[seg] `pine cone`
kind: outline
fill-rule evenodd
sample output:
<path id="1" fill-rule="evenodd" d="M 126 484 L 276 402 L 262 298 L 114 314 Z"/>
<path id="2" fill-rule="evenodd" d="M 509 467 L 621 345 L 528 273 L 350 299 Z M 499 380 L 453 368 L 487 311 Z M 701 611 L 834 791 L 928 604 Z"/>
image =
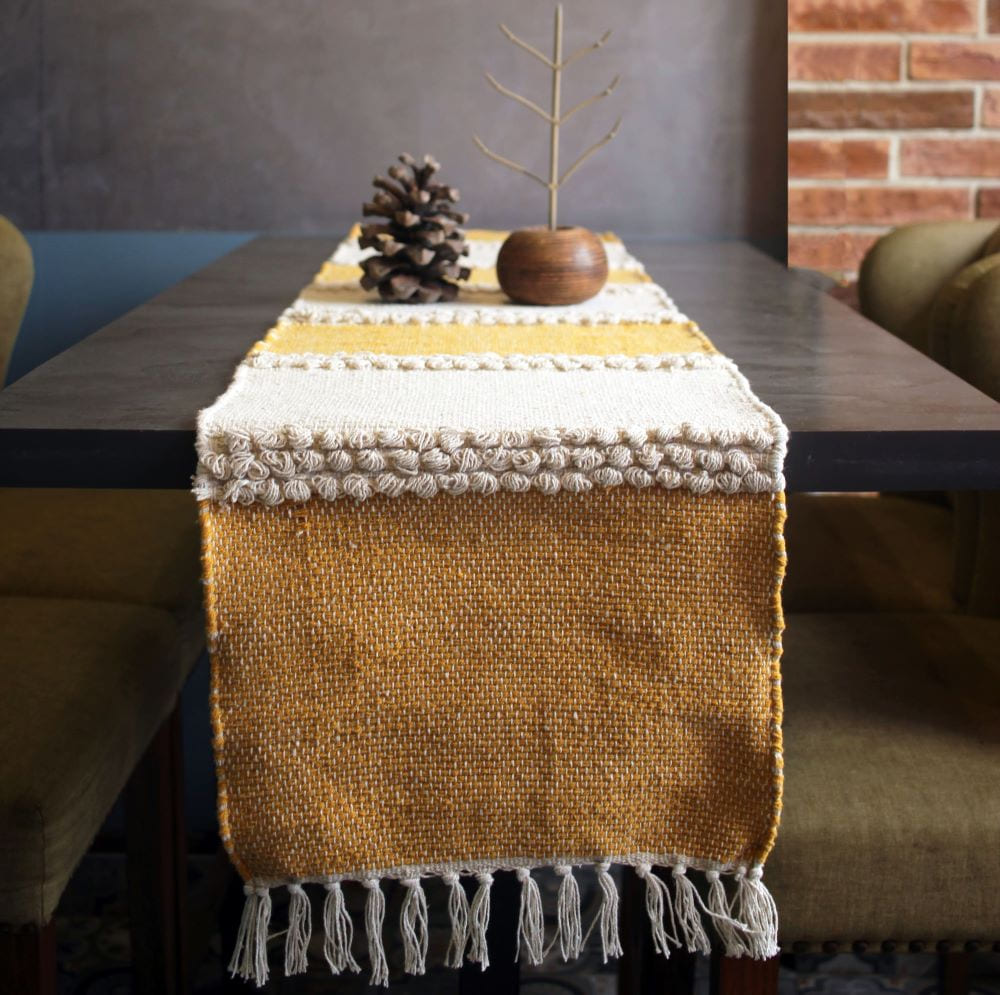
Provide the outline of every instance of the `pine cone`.
<path id="1" fill-rule="evenodd" d="M 372 247 L 380 253 L 363 259 L 361 285 L 366 290 L 377 289 L 384 300 L 417 303 L 455 300 L 459 287 L 453 281 L 467 279 L 471 271 L 458 262 L 469 251 L 464 236 L 458 225 L 468 220 L 468 215 L 453 209 L 460 196 L 456 188 L 430 182 L 441 165 L 428 155 L 420 167 L 410 155 L 404 154 L 398 157 L 402 165 L 394 165 L 388 169 L 389 180 L 378 175 L 372 183 L 378 189 L 371 202 L 363 204 L 363 215 L 385 217 L 389 223 L 374 222 L 362 226 L 359 244 L 362 249 Z"/>

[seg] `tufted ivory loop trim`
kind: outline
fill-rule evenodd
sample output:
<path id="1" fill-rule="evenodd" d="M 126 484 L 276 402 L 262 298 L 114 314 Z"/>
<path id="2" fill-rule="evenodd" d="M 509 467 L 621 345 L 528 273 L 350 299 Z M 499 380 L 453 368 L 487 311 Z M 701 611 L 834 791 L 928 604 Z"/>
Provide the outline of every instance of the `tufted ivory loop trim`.
<path id="1" fill-rule="evenodd" d="M 777 415 L 759 401 L 733 363 L 720 355 L 700 353 L 620 356 L 492 354 L 397 356 L 373 353 L 296 354 L 257 353 L 244 361 L 228 394 L 199 418 L 196 496 L 225 503 L 276 505 L 313 499 L 363 501 L 375 496 L 493 494 L 499 491 L 584 494 L 597 487 L 686 489 L 695 494 L 773 493 L 784 488 L 782 469 L 788 434 Z M 539 398 L 540 389 L 556 394 L 536 411 L 562 413 L 559 395 L 587 396 L 593 386 L 562 378 L 597 376 L 593 389 L 609 397 L 609 424 L 492 426 L 460 425 L 413 426 L 432 380 L 415 380 L 411 397 L 406 376 L 450 376 L 445 391 L 462 401 L 451 411 L 482 419 L 482 402 L 498 388 L 477 376 L 521 369 L 529 380 L 511 379 L 511 390 Z M 259 425 L 247 404 L 276 403 L 272 377 L 287 377 L 300 370 L 310 377 L 346 377 L 342 390 L 361 390 L 361 397 L 380 396 L 372 411 L 396 409 L 397 424 L 336 427 L 361 416 L 343 401 L 311 426 L 294 420 Z M 636 389 L 649 390 L 663 413 L 688 415 L 676 422 L 615 425 L 614 405 L 632 413 L 627 399 Z M 305 396 L 321 399 L 341 396 L 339 382 L 296 382 L 284 385 L 289 411 Z M 685 379 L 686 373 L 710 378 L 711 401 Z M 605 409 L 605 403 L 591 409 L 584 401 L 575 418 Z M 374 379 L 351 388 L 353 374 Z M 404 380 L 382 382 L 378 371 Z M 514 406 L 504 418 L 514 417 L 521 408 Z M 690 402 L 669 400 L 690 395 Z"/>
<path id="2" fill-rule="evenodd" d="M 414 355 L 405 356 L 367 352 L 356 353 L 338 352 L 328 354 L 308 353 L 288 354 L 258 351 L 245 358 L 242 365 L 257 369 L 299 369 L 341 371 L 350 370 L 381 370 L 421 372 L 470 371 L 499 371 L 556 370 L 560 371 L 599 370 L 641 371 L 647 372 L 717 368 L 731 362 L 716 355 L 704 353 L 619 355 L 538 354 L 534 355 L 489 353 Z"/>

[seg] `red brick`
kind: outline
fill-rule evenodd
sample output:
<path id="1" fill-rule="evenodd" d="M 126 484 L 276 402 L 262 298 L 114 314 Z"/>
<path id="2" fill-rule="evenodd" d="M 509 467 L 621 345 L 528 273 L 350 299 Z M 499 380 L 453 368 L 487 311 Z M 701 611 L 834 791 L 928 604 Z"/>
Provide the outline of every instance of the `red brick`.
<path id="1" fill-rule="evenodd" d="M 839 225 L 852 224 L 875 225 L 896 225 L 920 221 L 964 219 L 971 216 L 969 191 L 965 188 L 865 187 L 816 187 L 791 187 L 788 194 L 788 220 L 790 224 L 815 225 Z"/>
<path id="2" fill-rule="evenodd" d="M 788 9 L 789 31 L 877 31 L 943 33 L 973 33 L 977 28 L 977 0 L 789 0 Z"/>
<path id="3" fill-rule="evenodd" d="M 990 89 L 985 91 L 982 109 L 982 122 L 983 127 L 1000 128 L 1000 89 Z"/>
<path id="4" fill-rule="evenodd" d="M 886 141 L 848 140 L 792 140 L 788 146 L 788 174 L 793 178 L 836 179 L 874 179 L 887 177 L 890 144 Z"/>
<path id="5" fill-rule="evenodd" d="M 853 128 L 894 129 L 941 128 L 965 128 L 973 126 L 974 99 L 972 90 L 941 91 L 929 90 L 900 92 L 878 91 L 829 90 L 820 92 L 793 91 L 788 94 L 788 128 L 844 129 Z"/>
<path id="6" fill-rule="evenodd" d="M 879 237 L 879 233 L 861 232 L 834 232 L 826 233 L 804 232 L 789 232 L 789 265 L 839 273 L 856 271 L 865 253 Z"/>
<path id="7" fill-rule="evenodd" d="M 987 13 L 987 30 L 991 33 L 1000 33 L 1000 0 L 988 0 Z"/>
<path id="8" fill-rule="evenodd" d="M 1000 41 L 970 43 L 954 42 L 916 42 L 911 44 L 909 55 L 909 74 L 912 79 L 931 80 L 1000 80 Z"/>
<path id="9" fill-rule="evenodd" d="M 1000 177 L 1000 139 L 906 139 L 901 144 L 901 167 L 903 175 L 918 176 L 962 177 Z"/>
<path id="10" fill-rule="evenodd" d="M 977 199 L 977 216 L 981 218 L 996 218 L 1000 219 L 1000 188 L 987 188 L 979 191 Z"/>
<path id="11" fill-rule="evenodd" d="M 788 77 L 793 80 L 822 81 L 860 80 L 867 81 L 894 81 L 899 79 L 901 45 L 897 43 L 854 43 L 806 42 L 790 41 Z"/>

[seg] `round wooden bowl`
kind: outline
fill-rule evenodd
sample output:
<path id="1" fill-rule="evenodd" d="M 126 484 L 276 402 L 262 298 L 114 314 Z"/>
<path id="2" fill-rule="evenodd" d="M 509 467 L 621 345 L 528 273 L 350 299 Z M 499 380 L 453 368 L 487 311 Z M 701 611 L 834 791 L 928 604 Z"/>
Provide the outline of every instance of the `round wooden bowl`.
<path id="1" fill-rule="evenodd" d="M 589 230 L 578 227 L 560 227 L 555 230 L 538 227 L 522 229 L 512 232 L 501 246 L 496 265 L 498 280 L 503 291 L 515 302 L 538 305 L 568 305 L 588 300 L 600 291 L 608 277 L 608 265 L 605 250 L 599 238 Z"/>

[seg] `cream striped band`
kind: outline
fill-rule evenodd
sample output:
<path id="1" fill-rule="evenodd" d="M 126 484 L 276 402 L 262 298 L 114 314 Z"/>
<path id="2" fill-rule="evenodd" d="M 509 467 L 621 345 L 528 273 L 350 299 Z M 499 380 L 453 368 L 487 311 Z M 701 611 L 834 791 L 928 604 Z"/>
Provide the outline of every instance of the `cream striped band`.
<path id="1" fill-rule="evenodd" d="M 467 355 L 398 357 L 373 354 L 281 355 L 262 353 L 250 357 L 238 370 L 229 392 L 199 417 L 196 493 L 202 499 L 271 505 L 320 498 L 453 494 L 538 490 L 546 494 L 613 486 L 684 488 L 696 493 L 778 492 L 785 484 L 781 473 L 788 433 L 773 411 L 758 400 L 732 362 L 718 355 L 696 354 L 628 357 Z"/>

